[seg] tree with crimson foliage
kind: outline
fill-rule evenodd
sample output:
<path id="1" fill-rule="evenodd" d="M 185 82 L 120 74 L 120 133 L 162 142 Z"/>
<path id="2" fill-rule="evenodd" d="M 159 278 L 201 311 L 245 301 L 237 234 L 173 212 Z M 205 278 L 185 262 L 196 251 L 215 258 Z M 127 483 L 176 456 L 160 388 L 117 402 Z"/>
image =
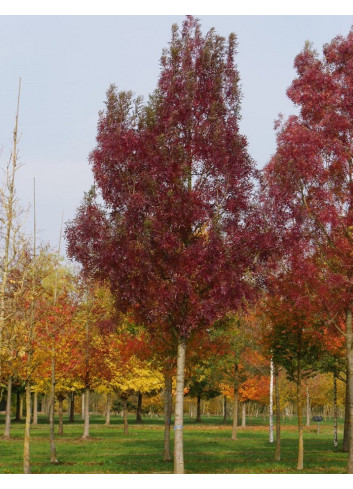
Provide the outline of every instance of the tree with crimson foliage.
<path id="1" fill-rule="evenodd" d="M 132 311 L 136 319 L 156 335 L 165 330 L 172 331 L 177 345 L 177 383 L 176 387 L 174 471 L 182 474 L 184 470 L 183 443 L 183 408 L 185 355 L 187 340 L 199 329 L 209 328 L 229 311 L 235 309 L 250 286 L 247 273 L 254 265 L 254 248 L 258 246 L 256 217 L 252 197 L 255 174 L 254 165 L 247 153 L 247 143 L 238 128 L 240 103 L 239 75 L 234 65 L 236 38 L 232 33 L 227 42 L 212 29 L 203 37 L 197 19 L 188 16 L 180 30 L 174 24 L 169 48 L 163 52 L 158 87 L 145 105 L 130 92 L 117 92 L 115 86 L 109 87 L 105 110 L 100 114 L 96 147 L 90 156 L 96 187 L 87 195 L 76 216 L 67 226 L 68 254 L 82 263 L 86 275 L 108 279 L 120 312 Z M 94 199 L 97 192 L 103 204 Z"/>
<path id="2" fill-rule="evenodd" d="M 345 315 L 346 323 L 344 334 L 346 341 L 349 407 L 350 419 L 353 420 L 353 331 L 352 327 L 353 277 L 352 247 L 353 243 L 353 104 L 353 30 L 345 37 L 339 36 L 324 46 L 322 59 L 307 43 L 302 52 L 295 58 L 295 65 L 298 75 L 287 92 L 288 96 L 300 110 L 299 115 L 290 117 L 279 129 L 277 137 L 277 151 L 264 173 L 272 196 L 289 228 L 300 221 L 302 230 L 313 242 L 322 256 L 333 285 L 340 289 L 341 295 L 338 305 L 341 313 Z M 353 474 L 353 430 L 350 431 L 348 472 Z"/>

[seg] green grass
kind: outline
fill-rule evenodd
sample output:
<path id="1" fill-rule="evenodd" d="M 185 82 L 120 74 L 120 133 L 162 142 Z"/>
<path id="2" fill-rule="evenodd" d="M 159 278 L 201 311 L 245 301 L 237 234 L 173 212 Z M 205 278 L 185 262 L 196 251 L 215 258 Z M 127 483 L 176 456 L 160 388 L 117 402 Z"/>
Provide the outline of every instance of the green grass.
<path id="1" fill-rule="evenodd" d="M 173 473 L 173 466 L 172 462 L 163 462 L 163 419 L 145 419 L 142 425 L 135 424 L 132 416 L 129 420 L 129 435 L 124 435 L 121 417 L 112 416 L 112 426 L 105 426 L 103 417 L 91 415 L 90 441 L 81 441 L 83 423 L 79 416 L 74 424 L 65 423 L 63 436 L 56 435 L 56 445 L 59 464 L 54 465 L 49 462 L 49 426 L 45 417 L 39 418 L 39 426 L 31 429 L 31 462 L 32 472 L 45 474 L 54 473 Z M 184 431 L 184 456 L 186 473 L 296 473 L 297 439 L 295 420 L 286 419 L 282 426 L 281 462 L 274 462 L 275 444 L 270 444 L 268 438 L 268 426 L 262 418 L 250 419 L 246 428 L 239 428 L 238 441 L 231 440 L 231 422 L 224 427 L 219 417 L 204 418 L 202 424 L 196 424 L 194 420 L 186 419 Z M 333 422 L 328 420 L 321 423 L 319 435 L 316 431 L 316 423 L 309 429 L 305 427 L 304 440 L 304 473 L 346 473 L 347 454 L 340 451 L 342 443 L 342 422 L 339 426 L 339 448 L 333 449 Z M 11 431 L 12 439 L 8 441 L 0 439 L 0 473 L 22 473 L 23 461 L 23 431 L 24 427 L 23 423 L 12 423 Z M 0 419 L 0 429 L 3 430 L 3 415 Z"/>

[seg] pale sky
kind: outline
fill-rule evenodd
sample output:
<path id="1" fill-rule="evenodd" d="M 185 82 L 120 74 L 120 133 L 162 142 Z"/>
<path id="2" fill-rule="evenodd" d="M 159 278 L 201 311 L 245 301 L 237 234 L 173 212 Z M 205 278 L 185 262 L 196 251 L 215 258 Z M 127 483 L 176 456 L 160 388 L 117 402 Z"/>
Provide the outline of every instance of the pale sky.
<path id="1" fill-rule="evenodd" d="M 111 83 L 146 97 L 155 89 L 159 73 L 159 61 L 162 50 L 169 43 L 171 26 L 175 21 L 180 25 L 184 17 L 168 15 L 164 16 L 151 15 L 147 16 L 0 16 L 0 145 L 2 149 L 0 160 L 1 167 L 5 166 L 9 156 L 15 114 L 18 80 L 22 77 L 22 93 L 19 124 L 21 133 L 20 160 L 24 165 L 18 173 L 17 184 L 18 195 L 24 206 L 32 200 L 33 177 L 36 177 L 38 239 L 57 247 L 62 211 L 66 220 L 72 218 L 83 196 L 83 192 L 89 189 L 92 179 L 87 157 L 94 146 L 98 113 L 104 106 L 105 92 Z M 295 75 L 293 68 L 294 57 L 300 52 L 306 40 L 311 40 L 320 53 L 323 44 L 340 34 L 346 36 L 353 24 L 353 16 L 245 16 L 199 15 L 203 32 L 214 26 L 219 34 L 226 36 L 232 31 L 238 35 L 238 55 L 236 59 L 240 75 L 243 95 L 241 130 L 248 139 L 250 153 L 260 167 L 267 163 L 275 148 L 275 135 L 272 124 L 280 111 L 286 116 L 294 111 L 285 93 Z M 28 229 L 31 229 L 32 216 L 28 216 Z"/>

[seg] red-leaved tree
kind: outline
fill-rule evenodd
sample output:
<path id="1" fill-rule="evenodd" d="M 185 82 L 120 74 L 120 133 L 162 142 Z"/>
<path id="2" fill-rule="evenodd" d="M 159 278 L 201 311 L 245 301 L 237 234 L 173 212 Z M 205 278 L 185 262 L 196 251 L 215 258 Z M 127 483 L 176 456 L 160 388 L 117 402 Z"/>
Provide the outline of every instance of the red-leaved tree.
<path id="1" fill-rule="evenodd" d="M 253 163 L 247 153 L 247 141 L 239 132 L 239 76 L 234 64 L 236 38 L 232 33 L 227 42 L 212 29 L 203 37 L 197 19 L 188 16 L 180 30 L 174 24 L 169 48 L 163 52 L 158 87 L 145 105 L 130 92 L 117 92 L 115 86 L 109 87 L 105 110 L 100 114 L 96 147 L 90 156 L 96 187 L 88 193 L 75 218 L 67 225 L 68 255 L 82 263 L 86 274 L 108 280 L 120 311 L 131 313 L 155 335 L 164 330 L 172 331 L 177 343 L 177 385 L 176 390 L 174 471 L 183 474 L 183 407 L 185 352 L 187 339 L 200 328 L 208 328 L 228 311 L 236 308 L 250 285 L 249 272 L 255 263 L 254 256 L 259 243 L 254 230 L 258 228 L 252 199 L 255 171 Z M 104 203 L 97 203 L 96 192 Z"/>
<path id="2" fill-rule="evenodd" d="M 302 52 L 295 58 L 295 65 L 298 75 L 287 92 L 288 96 L 300 110 L 299 115 L 290 117 L 279 129 L 277 137 L 278 147 L 275 155 L 265 171 L 265 177 L 271 197 L 275 202 L 280 215 L 285 221 L 287 230 L 298 231 L 305 234 L 305 239 L 311 240 L 321 258 L 321 265 L 326 268 L 326 276 L 327 282 L 340 289 L 340 298 L 336 306 L 337 314 L 342 313 L 346 318 L 346 328 L 344 334 L 346 339 L 349 403 L 350 420 L 353 421 L 353 331 L 352 326 L 353 290 L 353 117 L 353 29 L 346 37 L 339 36 L 324 46 L 322 58 L 307 44 Z M 353 430 L 350 432 L 348 472 L 353 474 Z"/>

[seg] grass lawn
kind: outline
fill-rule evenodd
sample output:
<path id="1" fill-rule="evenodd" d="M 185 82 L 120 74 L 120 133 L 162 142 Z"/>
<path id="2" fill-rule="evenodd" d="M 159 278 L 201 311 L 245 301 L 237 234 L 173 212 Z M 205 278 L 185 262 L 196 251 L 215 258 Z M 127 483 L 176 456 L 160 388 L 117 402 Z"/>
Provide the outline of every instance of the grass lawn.
<path id="1" fill-rule="evenodd" d="M 173 473 L 173 462 L 163 462 L 163 420 L 145 418 L 142 425 L 135 424 L 133 415 L 129 420 L 129 435 L 123 435 L 122 418 L 112 415 L 111 426 L 105 426 L 103 416 L 91 415 L 90 441 L 81 441 L 83 422 L 76 414 L 77 421 L 73 424 L 64 424 L 64 436 L 56 436 L 56 445 L 59 464 L 54 465 L 49 462 L 49 426 L 46 418 L 40 416 L 38 427 L 31 429 L 31 460 L 32 472 L 37 474 L 62 473 L 70 474 L 75 473 Z M 196 424 L 194 420 L 186 418 L 184 432 L 184 456 L 186 473 L 296 473 L 297 439 L 295 419 L 285 421 L 282 426 L 282 462 L 274 462 L 275 444 L 269 443 L 267 422 L 260 418 L 249 420 L 247 428 L 239 428 L 238 441 L 231 440 L 231 422 L 224 426 L 219 417 L 204 418 L 202 423 Z M 317 431 L 317 425 L 313 424 L 311 428 L 305 428 L 304 439 L 304 473 L 346 473 L 347 454 L 340 451 L 342 443 L 342 420 L 339 425 L 339 448 L 333 449 L 333 420 L 326 420 L 321 423 L 319 435 Z M 0 473 L 23 473 L 23 439 L 24 423 L 12 423 L 11 431 L 12 439 L 8 441 L 0 439 Z M 4 416 L 0 416 L 1 431 L 4 426 Z M 173 430 L 171 436 L 173 441 Z"/>

